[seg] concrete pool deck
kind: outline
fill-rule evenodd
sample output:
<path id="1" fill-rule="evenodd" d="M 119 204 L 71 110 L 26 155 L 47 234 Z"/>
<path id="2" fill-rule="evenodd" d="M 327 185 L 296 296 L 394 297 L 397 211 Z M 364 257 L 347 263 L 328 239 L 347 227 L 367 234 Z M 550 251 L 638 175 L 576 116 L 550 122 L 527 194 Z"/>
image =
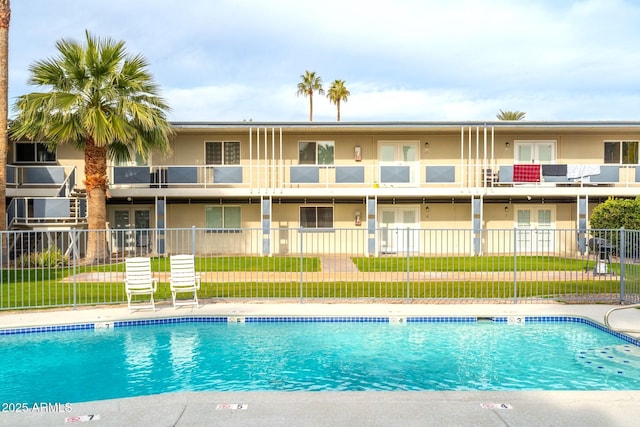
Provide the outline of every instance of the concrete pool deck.
<path id="1" fill-rule="evenodd" d="M 632 426 L 640 424 L 640 390 L 627 391 L 502 391 L 355 392 L 187 392 L 79 403 L 71 403 L 69 412 L 44 411 L 27 413 L 0 412 L 0 426 L 56 426 L 65 424 L 68 417 L 87 426 L 369 426 Z M 126 306 L 88 307 L 74 309 L 14 311 L 0 313 L 0 328 L 157 318 L 195 315 L 248 316 L 302 315 L 309 316 L 413 316 L 497 316 L 564 315 L 585 317 L 601 324 L 606 313 L 613 305 L 515 304 L 338 303 L 254 302 L 207 302 L 197 309 L 184 307 L 177 310 L 163 302 L 159 304 L 156 311 L 142 310 L 129 313 Z M 630 309 L 617 312 L 610 318 L 614 327 L 640 329 L 640 310 Z M 246 408 L 233 409 L 235 404 L 246 404 Z"/>

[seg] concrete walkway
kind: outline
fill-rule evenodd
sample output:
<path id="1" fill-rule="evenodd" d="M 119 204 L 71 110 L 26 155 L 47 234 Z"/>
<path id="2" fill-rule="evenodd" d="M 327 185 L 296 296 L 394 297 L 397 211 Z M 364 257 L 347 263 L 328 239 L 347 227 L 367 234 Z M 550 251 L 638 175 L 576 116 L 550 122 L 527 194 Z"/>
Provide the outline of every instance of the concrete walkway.
<path id="1" fill-rule="evenodd" d="M 634 426 L 640 422 L 640 390 L 615 392 L 543 392 L 539 391 L 457 392 L 185 392 L 142 397 L 70 404 L 68 412 L 0 413 L 0 426 L 60 426 L 68 419 L 89 426 L 366 426 Z M 129 314 L 125 306 L 54 310 L 7 312 L 0 314 L 0 328 L 27 326 L 197 315 L 352 315 L 356 316 L 377 315 L 469 315 L 473 316 L 538 315 L 569 315 L 585 317 L 601 323 L 606 312 L 612 306 L 600 305 L 525 304 L 375 304 L 305 304 L 262 302 L 241 303 L 209 302 L 198 309 L 186 308 L 177 309 L 162 303 L 156 312 L 140 311 Z M 614 326 L 625 328 L 640 328 L 640 310 L 631 309 L 618 312 L 611 318 Z"/>

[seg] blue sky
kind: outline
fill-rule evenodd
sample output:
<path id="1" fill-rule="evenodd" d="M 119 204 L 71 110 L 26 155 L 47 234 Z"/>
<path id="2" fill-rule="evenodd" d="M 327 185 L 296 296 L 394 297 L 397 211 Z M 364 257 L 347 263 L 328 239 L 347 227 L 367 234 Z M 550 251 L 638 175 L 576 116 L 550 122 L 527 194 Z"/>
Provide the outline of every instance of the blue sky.
<path id="1" fill-rule="evenodd" d="M 83 39 L 85 29 L 98 36 L 125 41 L 129 52 L 147 57 L 152 72 L 172 110 L 169 117 L 175 121 L 308 121 L 308 98 L 296 96 L 297 84 L 305 70 L 315 71 L 322 79 L 326 90 L 334 79 L 344 80 L 352 95 L 342 106 L 342 121 L 369 121 L 494 120 L 499 109 L 525 111 L 527 120 L 639 120 L 640 113 L 640 1 L 634 0 L 362 0 L 184 0 L 180 2 L 165 0 L 15 0 L 11 2 L 9 99 L 38 89 L 27 85 L 29 65 L 36 61 L 56 56 L 55 42 L 62 38 Z M 336 109 L 325 96 L 314 95 L 314 121 L 336 121 Z"/>

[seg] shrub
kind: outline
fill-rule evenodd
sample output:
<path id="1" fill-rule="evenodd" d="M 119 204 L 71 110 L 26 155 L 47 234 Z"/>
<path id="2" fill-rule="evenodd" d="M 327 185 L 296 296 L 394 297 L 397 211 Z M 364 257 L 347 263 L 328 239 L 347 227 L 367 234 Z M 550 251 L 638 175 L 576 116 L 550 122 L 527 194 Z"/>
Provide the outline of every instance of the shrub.
<path id="1" fill-rule="evenodd" d="M 604 239 L 612 245 L 614 253 L 620 254 L 620 240 L 619 231 L 622 227 L 626 230 L 640 230 L 640 197 L 633 199 L 618 199 L 611 197 L 604 202 L 596 206 L 593 210 L 590 217 L 590 225 L 593 230 L 594 237 Z M 628 237 L 625 245 L 626 255 L 630 257 L 636 258 L 640 257 L 640 248 L 638 239 L 632 239 Z"/>
<path id="2" fill-rule="evenodd" d="M 57 267 L 62 266 L 68 263 L 68 256 L 62 254 L 61 250 L 55 247 L 51 247 L 41 252 L 37 252 L 27 255 L 23 255 L 20 259 L 20 263 L 22 267 Z"/>
<path id="3" fill-rule="evenodd" d="M 590 217 L 590 224 L 592 229 L 619 229 L 623 227 L 628 230 L 640 230 L 640 197 L 633 199 L 618 199 L 611 197 L 604 202 L 596 206 L 593 210 Z"/>

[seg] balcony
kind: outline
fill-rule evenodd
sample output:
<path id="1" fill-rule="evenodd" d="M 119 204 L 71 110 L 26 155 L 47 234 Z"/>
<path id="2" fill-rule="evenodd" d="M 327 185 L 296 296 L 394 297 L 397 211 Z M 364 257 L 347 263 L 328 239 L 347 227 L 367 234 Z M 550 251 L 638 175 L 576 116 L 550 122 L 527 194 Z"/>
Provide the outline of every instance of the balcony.
<path id="1" fill-rule="evenodd" d="M 22 197 L 18 197 L 12 199 L 7 209 L 7 223 L 9 228 L 28 228 L 32 229 L 41 228 L 74 228 L 80 225 L 85 225 L 87 221 L 87 208 L 86 199 L 79 197 L 44 197 L 40 198 Z"/>
<path id="2" fill-rule="evenodd" d="M 7 197 L 22 197 L 26 196 L 37 197 L 46 197 L 67 196 L 73 191 L 76 183 L 76 172 L 75 168 L 67 168 L 63 166 L 51 165 L 7 165 L 6 170 L 6 179 Z"/>
<path id="3" fill-rule="evenodd" d="M 524 188 L 555 192 L 559 195 L 566 193 L 575 193 L 575 186 L 594 190 L 598 188 L 604 191 L 625 194 L 632 188 L 640 188 L 640 165 L 520 165 L 508 164 L 489 166 L 477 164 L 433 164 L 424 161 L 410 164 L 346 164 L 324 165 L 247 165 L 217 166 L 205 165 L 149 167 L 145 166 L 113 167 L 111 171 L 111 196 L 144 195 L 195 196 L 212 194 L 211 190 L 218 191 L 222 195 L 232 189 L 235 194 L 276 194 L 285 195 L 308 194 L 353 194 L 354 189 L 360 193 L 416 195 L 416 190 L 424 191 L 424 195 L 443 195 L 485 192 L 498 193 L 512 193 Z"/>
<path id="4" fill-rule="evenodd" d="M 476 163 L 439 164 L 424 161 L 400 164 L 376 163 L 338 163 L 334 165 L 305 165 L 291 164 L 126 166 L 111 167 L 109 171 L 110 192 L 112 197 L 151 197 L 165 195 L 171 197 L 244 196 L 261 195 L 304 196 L 374 195 L 448 197 L 473 194 L 513 195 L 522 192 L 563 196 L 574 195 L 579 187 L 584 194 L 624 196 L 634 196 L 640 187 L 640 166 L 604 164 L 572 165 L 562 164 L 547 165 L 485 164 Z M 75 169 L 67 171 L 63 166 L 11 166 L 7 166 L 7 197 L 71 197 L 76 182 Z"/>

